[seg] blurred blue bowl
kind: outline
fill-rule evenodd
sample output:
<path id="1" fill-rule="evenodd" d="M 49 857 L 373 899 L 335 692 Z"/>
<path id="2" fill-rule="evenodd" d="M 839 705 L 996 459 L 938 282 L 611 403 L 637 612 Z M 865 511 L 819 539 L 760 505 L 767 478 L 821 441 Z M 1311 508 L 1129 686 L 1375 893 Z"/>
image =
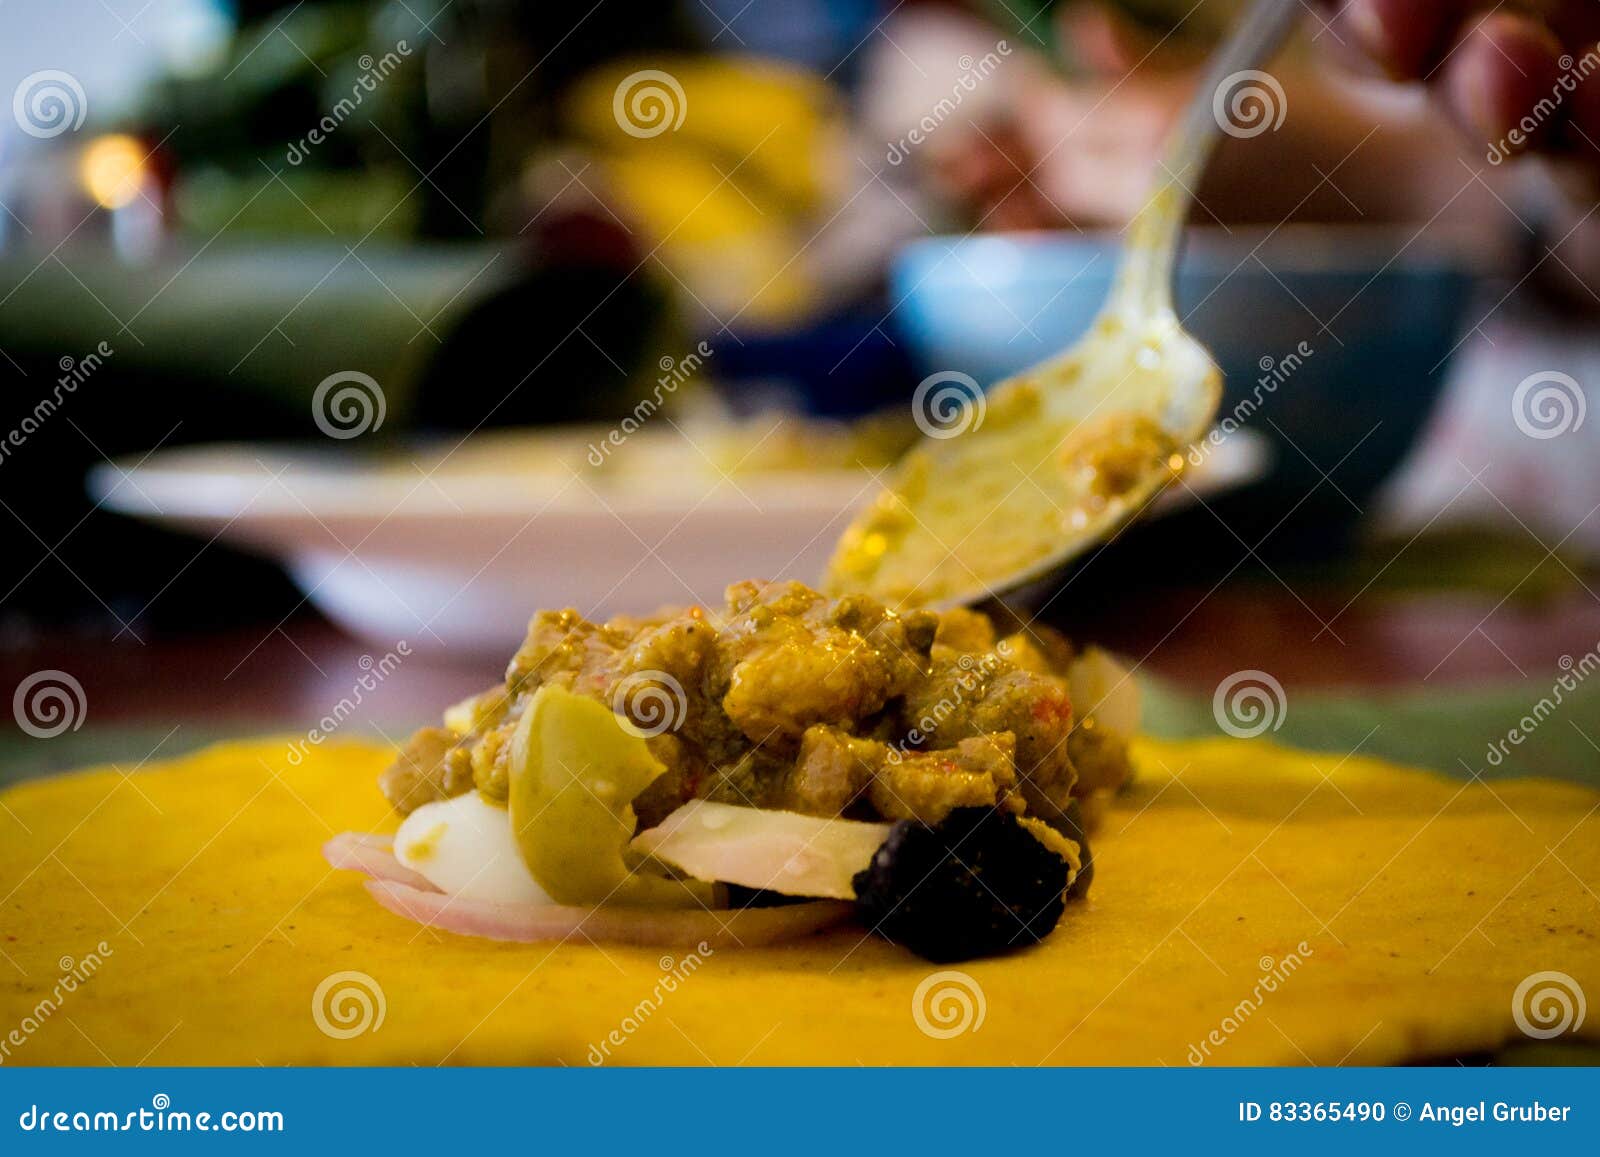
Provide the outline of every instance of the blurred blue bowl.
<path id="1" fill-rule="evenodd" d="M 1443 384 L 1474 279 L 1466 249 L 1387 228 L 1291 226 L 1270 235 L 1193 229 L 1177 277 L 1177 304 L 1186 327 L 1208 346 L 1225 374 L 1224 417 L 1242 402 L 1259 403 L 1243 424 L 1272 440 L 1277 455 L 1269 480 L 1251 490 L 1249 500 L 1267 517 L 1309 496 L 1330 500 L 1353 516 L 1414 443 Z M 910 244 L 897 257 L 890 276 L 896 322 L 922 373 L 958 369 L 987 386 L 1068 346 L 1086 331 L 1108 294 L 1121 250 L 1118 235 L 1050 233 L 931 238 Z"/>

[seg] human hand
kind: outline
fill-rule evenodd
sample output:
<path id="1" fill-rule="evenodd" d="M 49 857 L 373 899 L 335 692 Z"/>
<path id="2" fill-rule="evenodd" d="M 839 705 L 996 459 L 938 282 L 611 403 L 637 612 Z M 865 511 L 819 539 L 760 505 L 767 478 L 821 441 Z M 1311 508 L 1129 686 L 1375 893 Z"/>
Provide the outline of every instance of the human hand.
<path id="1" fill-rule="evenodd" d="M 1438 92 L 1456 119 L 1494 165 L 1527 152 L 1566 155 L 1590 177 L 1600 177 L 1600 5 L 1591 0 L 1527 0 L 1515 5 L 1492 5 L 1486 0 L 1323 0 L 1333 11 L 1331 31 L 1394 79 L 1423 81 Z"/>

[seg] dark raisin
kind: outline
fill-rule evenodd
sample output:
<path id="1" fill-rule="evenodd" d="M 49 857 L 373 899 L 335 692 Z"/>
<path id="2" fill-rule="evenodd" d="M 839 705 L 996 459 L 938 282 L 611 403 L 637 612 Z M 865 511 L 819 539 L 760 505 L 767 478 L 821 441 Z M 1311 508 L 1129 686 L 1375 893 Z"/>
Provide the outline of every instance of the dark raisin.
<path id="1" fill-rule="evenodd" d="M 956 962 L 1037 943 L 1053 930 L 1063 913 L 1068 863 L 1045 847 L 1010 814 L 976 807 L 957 809 L 933 828 L 911 820 L 897 822 L 867 868 L 853 878 L 862 920 L 881 935 L 933 962 Z"/>

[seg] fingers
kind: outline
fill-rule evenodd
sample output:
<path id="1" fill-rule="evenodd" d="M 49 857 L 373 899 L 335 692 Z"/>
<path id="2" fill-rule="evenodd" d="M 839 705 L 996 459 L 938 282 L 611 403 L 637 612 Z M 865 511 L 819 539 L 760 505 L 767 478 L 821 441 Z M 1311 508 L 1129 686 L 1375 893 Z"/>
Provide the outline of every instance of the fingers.
<path id="1" fill-rule="evenodd" d="M 1600 35 L 1600 4 L 1590 0 L 1529 0 L 1513 12 L 1480 0 L 1324 0 L 1334 10 L 1333 31 L 1395 79 L 1425 79 L 1441 91 L 1456 118 L 1472 136 L 1509 154 L 1545 147 L 1575 150 L 1592 163 L 1600 160 L 1600 80 L 1557 88 L 1563 74 L 1587 81 L 1572 68 L 1595 48 Z"/>
<path id="2" fill-rule="evenodd" d="M 1349 0 L 1338 9 L 1332 25 L 1339 36 L 1353 43 L 1394 79 L 1412 80 L 1426 77 L 1451 45 L 1466 9 L 1466 0 Z"/>
<path id="3" fill-rule="evenodd" d="M 1440 76 L 1435 77 L 1453 114 L 1473 138 L 1510 156 L 1555 140 L 1568 113 L 1563 101 L 1552 96 L 1558 89 L 1563 51 L 1561 44 L 1540 21 L 1501 11 L 1470 24 L 1446 59 Z"/>

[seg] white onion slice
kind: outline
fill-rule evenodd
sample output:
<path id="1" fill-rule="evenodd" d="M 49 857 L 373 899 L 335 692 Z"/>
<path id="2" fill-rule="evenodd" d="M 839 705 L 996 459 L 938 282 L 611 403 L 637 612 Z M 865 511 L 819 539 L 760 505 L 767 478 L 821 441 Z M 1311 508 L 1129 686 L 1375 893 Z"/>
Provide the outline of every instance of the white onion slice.
<path id="1" fill-rule="evenodd" d="M 423 890 L 436 890 L 426 878 L 402 865 L 392 851 L 392 837 L 368 833 L 344 832 L 331 838 L 322 846 L 322 853 L 326 861 L 335 869 L 357 871 L 379 880 L 388 881 Z"/>
<path id="2" fill-rule="evenodd" d="M 398 916 L 448 932 L 497 940 L 528 943 L 581 937 L 597 943 L 658 946 L 696 946 L 704 942 L 710 949 L 763 946 L 805 936 L 849 918 L 854 905 L 837 902 L 819 902 L 769 908 L 723 911 L 610 907 L 588 908 L 548 905 L 511 905 L 471 901 L 375 879 L 365 885 L 378 903 Z"/>
<path id="3" fill-rule="evenodd" d="M 867 867 L 891 830 L 890 825 L 739 806 L 697 799 L 675 810 L 661 824 L 638 835 L 629 846 L 632 851 L 668 863 L 696 879 L 734 884 L 796 896 L 855 899 L 852 876 Z"/>

